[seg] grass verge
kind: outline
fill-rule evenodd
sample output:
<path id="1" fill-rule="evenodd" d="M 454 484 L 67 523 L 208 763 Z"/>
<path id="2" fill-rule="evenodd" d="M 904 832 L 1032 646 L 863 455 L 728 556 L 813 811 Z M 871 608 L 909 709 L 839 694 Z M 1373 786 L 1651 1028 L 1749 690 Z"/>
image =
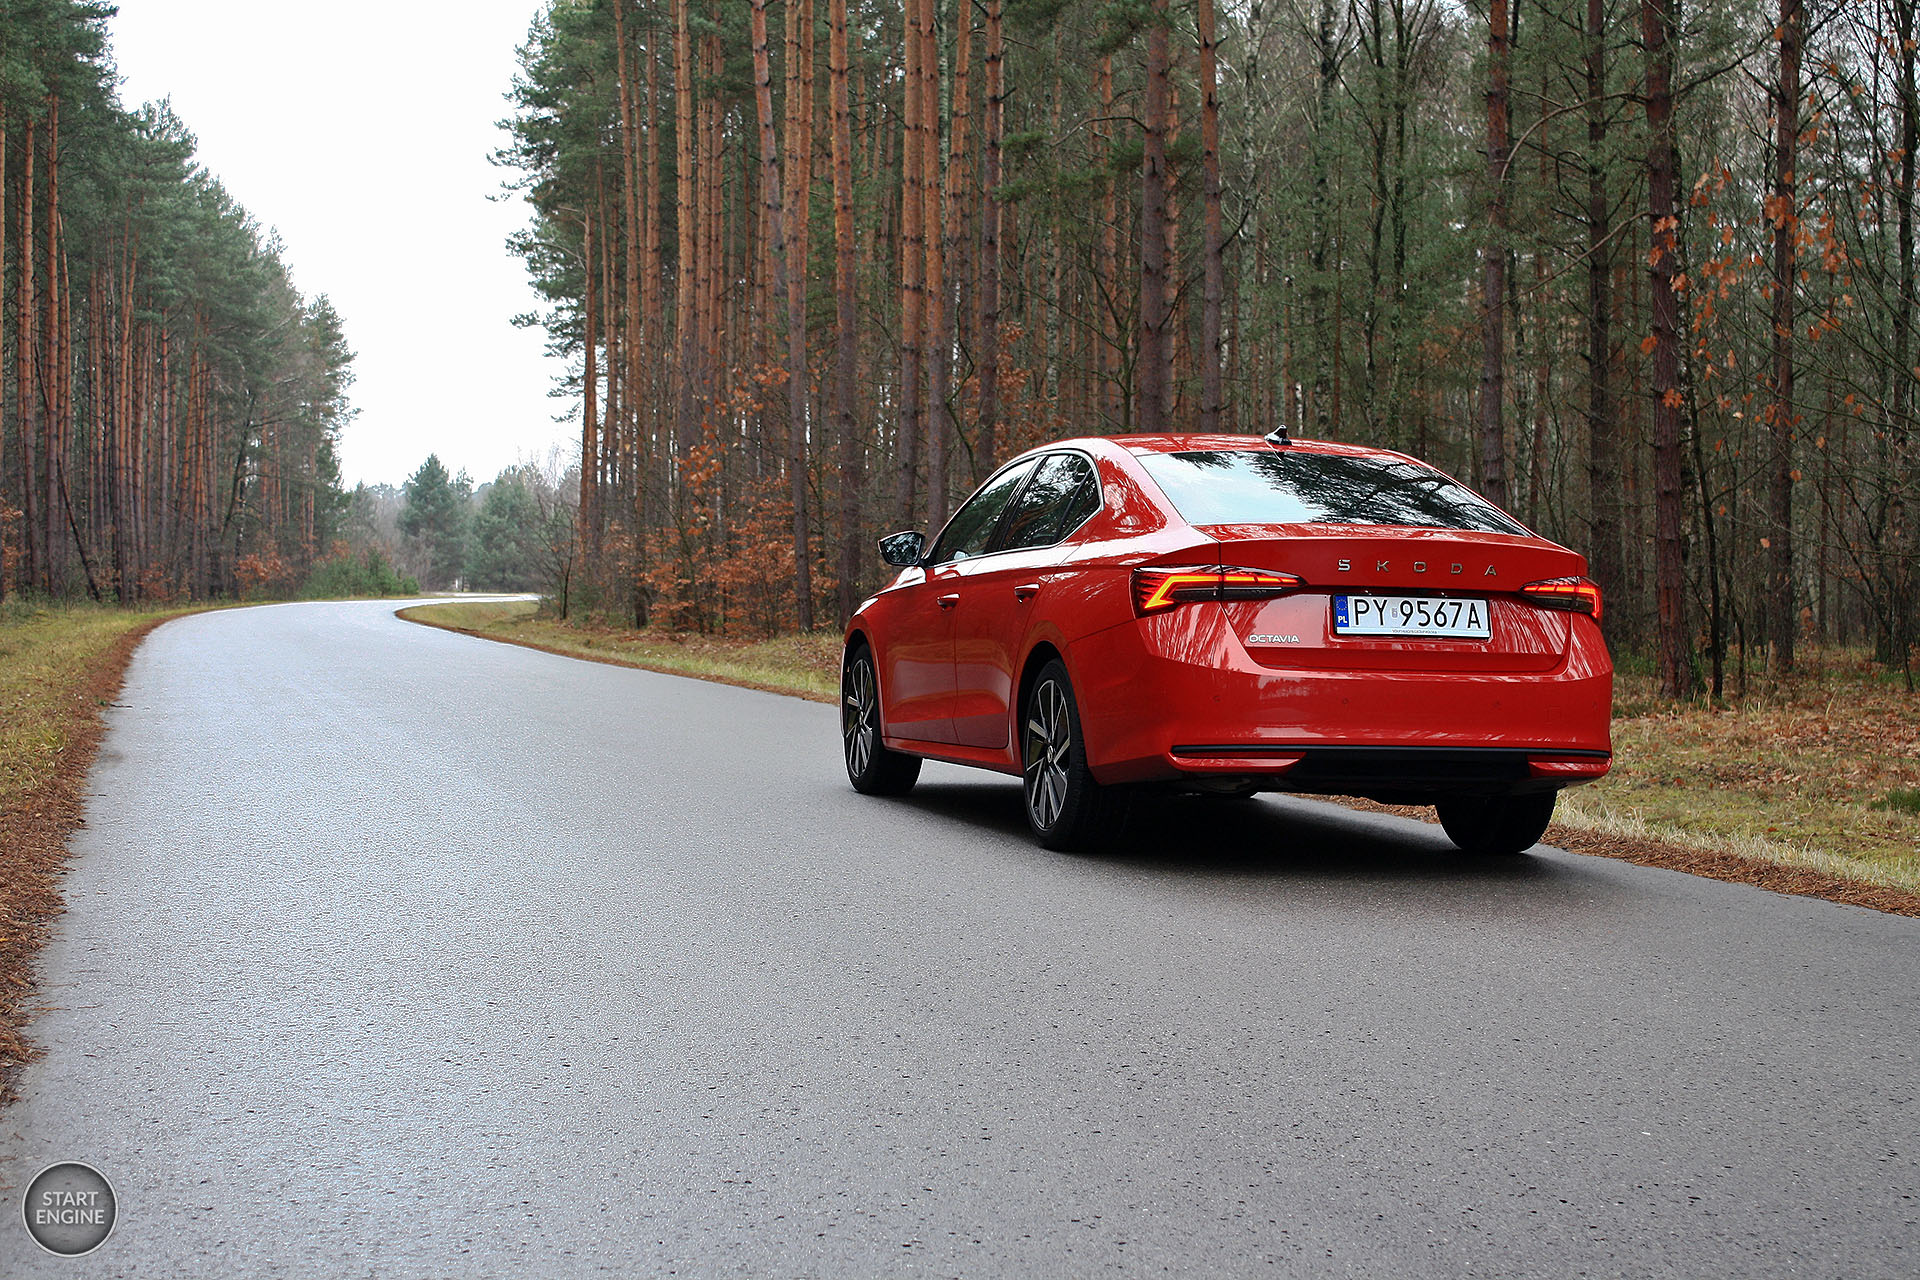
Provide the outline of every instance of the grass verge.
<path id="1" fill-rule="evenodd" d="M 416 606 L 398 611 L 401 618 L 431 626 L 565 655 L 665 673 L 689 676 L 828 703 L 837 701 L 841 638 L 829 633 L 785 636 L 769 640 L 747 641 L 665 632 L 623 630 L 541 616 L 533 601 L 465 602 Z"/>
<path id="2" fill-rule="evenodd" d="M 101 714 L 118 693 L 127 663 L 142 638 L 161 622 L 196 609 L 124 610 L 108 606 L 10 601 L 0 608 L 0 1101 L 10 1100 L 17 1072 L 35 1053 L 24 1032 L 34 1013 L 35 961 L 53 919 L 62 911 L 59 877 L 69 836 L 82 822 L 87 775 L 105 725 Z"/>
<path id="3" fill-rule="evenodd" d="M 1654 699 L 1648 678 L 1625 673 L 1617 681 L 1614 770 L 1603 782 L 1564 793 L 1548 842 L 1560 848 L 1920 917 L 1920 711 L 1911 697 L 1857 656 L 1812 657 L 1801 673 L 1745 703 L 1672 708 Z M 581 625 L 540 616 L 537 604 L 524 602 L 426 605 L 401 611 L 410 620 L 571 656 L 737 684 L 827 702 L 836 699 L 840 637 L 829 633 L 752 642 Z M 1431 809 L 1383 806 L 1348 798 L 1350 806 L 1433 820 Z"/>

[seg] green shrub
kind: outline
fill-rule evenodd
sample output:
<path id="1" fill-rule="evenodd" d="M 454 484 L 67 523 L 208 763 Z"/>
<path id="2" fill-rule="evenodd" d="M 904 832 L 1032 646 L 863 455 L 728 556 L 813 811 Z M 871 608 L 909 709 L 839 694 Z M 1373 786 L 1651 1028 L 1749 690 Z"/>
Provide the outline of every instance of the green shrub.
<path id="1" fill-rule="evenodd" d="M 368 548 L 358 554 L 343 550 L 318 562 L 300 592 L 301 598 L 314 599 L 371 596 L 419 595 L 419 585 L 414 578 L 397 573 L 384 552 L 378 548 Z"/>
<path id="2" fill-rule="evenodd" d="M 1878 808 L 1907 814 L 1920 815 L 1920 788 L 1894 788 L 1874 806 Z"/>

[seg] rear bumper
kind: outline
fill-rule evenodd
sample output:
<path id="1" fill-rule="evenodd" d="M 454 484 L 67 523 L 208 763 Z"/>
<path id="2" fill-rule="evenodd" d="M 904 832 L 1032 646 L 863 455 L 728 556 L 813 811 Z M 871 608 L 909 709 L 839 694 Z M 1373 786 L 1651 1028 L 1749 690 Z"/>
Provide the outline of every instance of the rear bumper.
<path id="1" fill-rule="evenodd" d="M 1363 795 L 1394 803 L 1426 803 L 1442 795 L 1508 795 L 1557 790 L 1599 778 L 1610 768 L 1610 754 L 1601 751 L 1540 753 L 1506 748 L 1422 746 L 1410 747 L 1335 745 L 1274 746 L 1251 750 L 1239 744 L 1180 744 L 1167 753 L 1166 762 L 1178 776 L 1218 784 L 1223 776 L 1263 789 L 1338 795 Z"/>
<path id="2" fill-rule="evenodd" d="M 1229 779 L 1270 789 L 1401 798 L 1411 802 L 1438 794 L 1510 794 L 1557 789 L 1598 778 L 1610 762 L 1611 663 L 1596 627 L 1581 618 L 1563 661 L 1551 670 L 1519 673 L 1276 669 L 1256 662 L 1227 627 L 1200 606 L 1170 646 L 1166 631 L 1125 624 L 1083 639 L 1069 653 L 1093 774 L 1105 783 Z"/>

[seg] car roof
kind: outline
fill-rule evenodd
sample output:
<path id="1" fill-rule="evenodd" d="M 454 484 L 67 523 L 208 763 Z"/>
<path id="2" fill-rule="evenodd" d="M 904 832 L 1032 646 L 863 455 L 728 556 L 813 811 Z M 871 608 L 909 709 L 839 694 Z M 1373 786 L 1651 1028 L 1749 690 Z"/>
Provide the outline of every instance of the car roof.
<path id="1" fill-rule="evenodd" d="M 1323 440 L 1292 439 L 1285 445 L 1275 445 L 1262 436 L 1243 434 L 1158 434 L 1154 435 L 1126 435 L 1110 437 L 1113 442 L 1135 454 L 1284 448 L 1310 452 L 1378 456 L 1390 452 L 1381 449 Z"/>
<path id="2" fill-rule="evenodd" d="M 1131 434 L 1074 438 L 1056 441 L 1029 451 L 1035 454 L 1058 448 L 1075 447 L 1097 452 L 1104 448 L 1117 448 L 1136 456 L 1182 452 L 1231 451 L 1258 449 L 1284 449 L 1297 452 L 1399 459 L 1407 457 L 1394 451 L 1332 441 L 1292 439 L 1287 445 L 1275 445 L 1262 436 L 1249 434 Z"/>

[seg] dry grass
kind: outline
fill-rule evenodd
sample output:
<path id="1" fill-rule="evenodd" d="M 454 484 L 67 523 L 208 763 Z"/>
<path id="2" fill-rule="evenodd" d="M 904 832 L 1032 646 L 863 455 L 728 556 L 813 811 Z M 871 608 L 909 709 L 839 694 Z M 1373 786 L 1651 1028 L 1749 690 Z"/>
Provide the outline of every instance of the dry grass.
<path id="1" fill-rule="evenodd" d="M 571 656 L 733 684 L 830 703 L 837 701 L 841 639 L 837 633 L 819 632 L 760 640 L 737 639 L 654 631 L 633 631 L 542 616 L 533 601 L 443 603 L 400 610 L 401 618 Z"/>
<path id="2" fill-rule="evenodd" d="M 23 1032 L 32 1015 L 35 960 L 50 923 L 63 908 L 57 882 L 69 835 L 82 822 L 85 782 L 103 727 L 101 712 L 117 694 L 126 664 L 142 636 L 162 622 L 189 610 L 133 611 L 87 605 L 36 605 L 11 602 L 0 608 L 0 1094 L 10 1098 L 12 1079 L 33 1051 Z"/>
<path id="3" fill-rule="evenodd" d="M 1802 671 L 1747 699 L 1716 707 L 1700 704 L 1674 709 L 1657 702 L 1649 679 L 1628 675 L 1618 681 L 1614 730 L 1615 768 L 1601 784 L 1567 793 L 1562 805 L 1563 821 L 1594 831 L 1648 835 L 1686 847 L 1708 847 L 1779 864 L 1815 868 L 1861 881 L 1920 890 L 1920 816 L 1903 799 L 1920 787 L 1920 701 L 1857 655 L 1816 653 L 1803 662 Z"/>

